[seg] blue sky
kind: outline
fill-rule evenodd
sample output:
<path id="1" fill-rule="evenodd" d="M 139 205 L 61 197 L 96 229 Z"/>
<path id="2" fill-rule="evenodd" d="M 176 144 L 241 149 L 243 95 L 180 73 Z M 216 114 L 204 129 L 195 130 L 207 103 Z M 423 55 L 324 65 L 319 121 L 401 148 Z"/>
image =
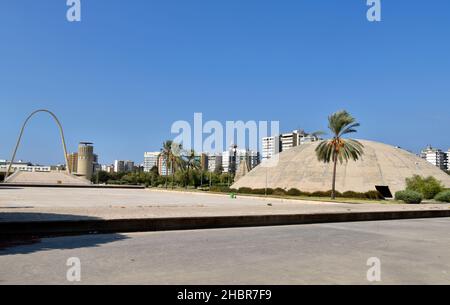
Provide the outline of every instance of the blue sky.
<path id="1" fill-rule="evenodd" d="M 382 23 L 369 23 L 366 18 L 366 0 L 339 1 L 329 0 L 82 0 L 82 23 L 66 22 L 66 0 L 1 0 L 0 5 L 0 100 L 1 126 L 0 159 L 9 158 L 21 124 L 28 113 L 39 108 L 48 108 L 56 112 L 64 125 L 69 149 L 74 152 L 79 141 L 93 141 L 102 163 L 109 163 L 116 159 L 130 159 L 141 162 L 144 151 L 159 150 L 162 142 L 173 137 L 170 133 L 171 124 L 177 120 L 193 120 L 193 112 L 202 112 L 205 120 L 280 120 L 283 132 L 301 127 L 307 130 L 325 130 L 327 115 L 342 108 L 350 111 L 362 124 L 358 137 L 400 146 L 416 152 L 428 144 L 446 149 L 450 148 L 450 0 L 421 1 L 395 0 L 382 0 Z M 42 163 L 57 163 L 63 160 L 56 127 L 44 114 L 32 120 L 18 154 L 19 158 Z"/>

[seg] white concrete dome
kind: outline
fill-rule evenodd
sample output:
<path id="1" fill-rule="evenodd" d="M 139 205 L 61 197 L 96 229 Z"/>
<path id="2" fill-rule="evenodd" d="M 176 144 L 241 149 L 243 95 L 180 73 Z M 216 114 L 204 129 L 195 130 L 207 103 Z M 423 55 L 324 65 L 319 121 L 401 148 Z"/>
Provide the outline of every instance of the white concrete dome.
<path id="1" fill-rule="evenodd" d="M 441 181 L 446 187 L 450 187 L 450 176 L 443 171 L 417 156 L 402 149 L 376 142 L 363 140 L 359 141 L 364 145 L 364 154 L 360 160 L 341 164 L 338 163 L 336 187 L 339 192 L 350 191 L 365 192 L 371 190 L 375 190 L 375 186 L 388 186 L 393 193 L 406 187 L 405 179 L 417 175 L 428 177 L 432 176 Z M 333 166 L 318 161 L 315 152 L 318 142 L 295 147 L 278 155 L 278 161 L 271 160 L 258 166 L 234 184 L 233 188 L 247 187 L 254 188 L 280 188 L 287 189 L 294 188 L 309 192 L 331 190 Z"/>

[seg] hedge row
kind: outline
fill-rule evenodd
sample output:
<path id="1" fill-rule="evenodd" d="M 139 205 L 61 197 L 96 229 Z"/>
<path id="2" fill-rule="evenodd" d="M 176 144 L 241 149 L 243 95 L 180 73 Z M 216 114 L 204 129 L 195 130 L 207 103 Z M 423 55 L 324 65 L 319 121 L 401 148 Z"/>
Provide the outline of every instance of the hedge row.
<path id="1" fill-rule="evenodd" d="M 227 187 L 213 186 L 215 187 L 211 187 L 210 191 L 217 192 L 230 192 L 242 194 L 268 195 L 285 196 L 291 196 L 314 197 L 331 197 L 332 191 L 327 191 L 305 192 L 299 190 L 294 188 L 287 190 L 281 188 L 271 189 L 273 188 L 261 189 L 255 189 L 244 187 L 237 189 L 231 189 Z M 345 193 L 336 192 L 336 197 L 358 199 L 383 200 L 384 198 L 378 191 L 374 190 L 375 191 L 369 191 L 364 193 L 351 191 L 343 192 Z"/>

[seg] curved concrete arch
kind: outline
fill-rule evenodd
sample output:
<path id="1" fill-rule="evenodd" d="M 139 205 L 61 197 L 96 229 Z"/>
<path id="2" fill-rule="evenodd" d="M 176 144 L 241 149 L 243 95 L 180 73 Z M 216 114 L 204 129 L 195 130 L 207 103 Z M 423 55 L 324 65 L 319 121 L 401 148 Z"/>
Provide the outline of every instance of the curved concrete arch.
<path id="1" fill-rule="evenodd" d="M 17 151 L 19 146 L 25 129 L 29 121 L 32 117 L 38 113 L 42 112 L 47 113 L 53 118 L 57 125 L 59 129 L 61 137 L 61 139 L 63 147 L 67 173 L 70 174 L 70 170 L 69 166 L 68 157 L 64 133 L 62 126 L 59 120 L 54 113 L 46 109 L 40 109 L 31 113 L 27 118 L 23 124 L 20 133 L 11 159 L 7 170 L 5 176 L 4 181 L 6 182 L 7 179 L 9 175 L 13 163 L 14 163 Z"/>

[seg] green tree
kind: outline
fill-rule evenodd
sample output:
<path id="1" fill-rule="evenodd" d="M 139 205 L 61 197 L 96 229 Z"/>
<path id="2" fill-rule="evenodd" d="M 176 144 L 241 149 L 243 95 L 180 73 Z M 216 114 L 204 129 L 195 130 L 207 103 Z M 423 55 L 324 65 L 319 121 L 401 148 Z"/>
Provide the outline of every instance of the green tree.
<path id="1" fill-rule="evenodd" d="M 190 172 L 193 171 L 191 170 L 196 171 L 200 170 L 201 166 L 200 161 L 195 152 L 195 151 L 191 149 L 183 155 L 180 162 L 185 173 L 185 184 L 186 188 L 189 184 Z M 195 185 L 195 180 L 194 183 Z"/>
<path id="2" fill-rule="evenodd" d="M 169 174 L 172 176 L 172 188 L 174 187 L 175 177 L 175 173 L 177 166 L 180 162 L 180 153 L 182 149 L 182 148 L 181 144 L 176 143 L 170 140 L 163 142 L 163 147 L 160 154 L 164 160 L 167 169 L 166 178 L 166 189 L 167 187 L 167 178 Z"/>
<path id="3" fill-rule="evenodd" d="M 316 153 L 318 160 L 327 163 L 333 162 L 333 167 L 332 190 L 331 198 L 336 199 L 336 173 L 338 160 L 341 164 L 345 161 L 346 163 L 350 159 L 357 161 L 363 153 L 364 144 L 352 139 L 344 139 L 343 136 L 357 132 L 356 127 L 361 126 L 347 111 L 343 110 L 330 115 L 328 119 L 328 127 L 332 133 L 333 137 L 330 139 L 322 141 L 316 148 Z"/>
<path id="4" fill-rule="evenodd" d="M 444 190 L 444 187 L 440 181 L 435 178 L 430 176 L 426 178 L 416 175 L 411 178 L 406 179 L 407 190 L 414 191 L 422 194 L 425 199 L 433 199 L 436 195 Z"/>

